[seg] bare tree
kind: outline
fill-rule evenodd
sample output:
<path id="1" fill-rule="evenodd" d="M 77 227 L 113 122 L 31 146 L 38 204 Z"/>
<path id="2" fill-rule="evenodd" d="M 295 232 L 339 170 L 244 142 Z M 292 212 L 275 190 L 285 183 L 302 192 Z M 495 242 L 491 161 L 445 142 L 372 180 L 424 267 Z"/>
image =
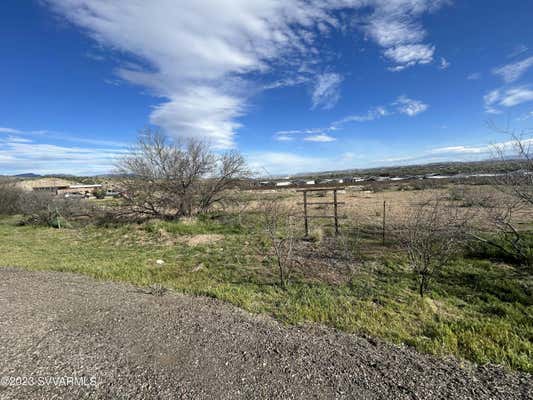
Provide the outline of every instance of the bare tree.
<path id="1" fill-rule="evenodd" d="M 457 255 L 461 248 L 465 238 L 467 218 L 460 214 L 457 207 L 444 204 L 440 199 L 425 201 L 414 207 L 408 216 L 400 231 L 401 242 L 406 250 L 410 264 L 418 280 L 419 295 L 423 297 L 429 288 L 430 283 L 437 271 L 443 268 Z"/>
<path id="2" fill-rule="evenodd" d="M 494 190 L 489 201 L 485 201 L 487 213 L 487 220 L 497 234 L 497 238 L 478 232 L 473 232 L 471 236 L 484 243 L 497 248 L 504 253 L 514 258 L 522 264 L 531 267 L 533 260 L 533 250 L 527 238 L 527 233 L 519 228 L 520 214 L 533 207 L 533 158 L 532 149 L 533 139 L 526 139 L 524 134 L 520 135 L 509 129 L 499 129 L 492 125 L 494 129 L 509 136 L 510 140 L 494 146 L 495 157 L 502 165 L 504 172 L 496 176 L 493 181 Z"/>
<path id="3" fill-rule="evenodd" d="M 491 227 L 497 234 L 496 238 L 474 231 L 471 232 L 471 236 L 478 241 L 499 249 L 503 253 L 524 265 L 530 266 L 533 259 L 533 250 L 524 232 L 517 227 L 518 216 L 525 207 L 521 201 L 514 197 L 505 196 L 500 198 L 494 197 L 489 205 L 485 207 L 487 220 Z"/>
<path id="4" fill-rule="evenodd" d="M 261 207 L 264 229 L 267 236 L 269 254 L 273 259 L 278 268 L 279 282 L 281 287 L 285 287 L 291 271 L 291 269 L 296 262 L 294 251 L 295 237 L 295 227 L 294 218 L 290 209 L 286 206 L 277 198 L 263 200 Z"/>
<path id="5" fill-rule="evenodd" d="M 215 166 L 215 170 L 213 175 L 202 182 L 199 193 L 200 194 L 199 203 L 201 211 L 207 211 L 215 204 L 223 200 L 223 195 L 227 189 L 231 188 L 250 175 L 250 173 L 246 166 L 245 158 L 238 151 L 229 151 L 219 157 Z"/>
<path id="6" fill-rule="evenodd" d="M 164 135 L 147 127 L 139 136 L 137 145 L 118 162 L 117 169 L 122 179 L 121 185 L 124 193 L 125 205 L 129 213 L 171 219 L 192 215 L 199 212 L 205 212 L 223 197 L 225 191 L 236 181 L 248 177 L 245 161 L 239 153 L 232 151 L 221 155 L 215 154 L 205 142 L 194 139 L 172 142 Z"/>
<path id="7" fill-rule="evenodd" d="M 511 140 L 494 146 L 494 152 L 496 156 L 504 166 L 505 173 L 497 177 L 495 181 L 499 190 L 502 190 L 514 197 L 522 203 L 533 206 L 533 138 L 526 138 L 526 133 L 519 134 L 509 129 L 499 130 L 499 132 L 506 134 Z"/>

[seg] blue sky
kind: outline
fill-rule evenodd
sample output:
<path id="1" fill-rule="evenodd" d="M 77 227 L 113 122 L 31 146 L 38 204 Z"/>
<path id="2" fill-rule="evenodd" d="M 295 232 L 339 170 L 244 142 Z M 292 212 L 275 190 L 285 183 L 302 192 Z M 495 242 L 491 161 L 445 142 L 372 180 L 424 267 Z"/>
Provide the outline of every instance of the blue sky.
<path id="1" fill-rule="evenodd" d="M 487 126 L 487 120 L 529 134 L 533 121 L 533 1 L 326 0 L 151 0 L 3 0 L 0 5 L 0 175 L 25 172 L 91 174 L 112 172 L 114 161 L 134 142 L 139 129 L 152 124 L 173 137 L 198 137 L 209 141 L 216 149 L 238 148 L 257 172 L 275 174 L 455 160 L 475 160 L 490 157 L 490 146 L 509 139 Z"/>

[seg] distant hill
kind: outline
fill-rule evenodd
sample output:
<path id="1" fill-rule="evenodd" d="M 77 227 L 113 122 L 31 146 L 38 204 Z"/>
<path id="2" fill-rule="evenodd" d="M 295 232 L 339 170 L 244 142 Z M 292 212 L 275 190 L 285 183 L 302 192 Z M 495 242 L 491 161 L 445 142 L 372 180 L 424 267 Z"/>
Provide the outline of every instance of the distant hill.
<path id="1" fill-rule="evenodd" d="M 422 164 L 399 166 L 381 167 L 361 169 L 352 169 L 303 173 L 295 175 L 296 177 L 309 178 L 317 177 L 328 178 L 333 178 L 351 175 L 397 176 L 414 175 L 423 175 L 433 173 L 447 175 L 453 175 L 463 173 L 500 173 L 521 168 L 522 161 L 518 160 L 510 162 L 514 160 L 484 160 L 482 161 L 460 162 L 446 162 Z"/>
<path id="2" fill-rule="evenodd" d="M 13 175 L 13 177 L 18 178 L 39 178 L 43 176 L 38 174 L 32 173 L 23 173 L 21 174 Z"/>
<path id="3" fill-rule="evenodd" d="M 312 171 L 290 175 L 288 174 L 283 174 L 267 177 L 276 179 L 289 178 L 338 178 L 355 175 L 366 176 L 397 176 L 433 174 L 452 175 L 463 173 L 500 173 L 522 168 L 521 165 L 524 161 L 509 159 L 507 160 L 489 160 L 462 162 L 445 162 L 395 166 L 366 168 L 356 168 L 325 171 Z M 33 173 L 24 173 L 16 175 L 6 176 L 4 178 L 32 179 L 43 178 L 48 178 L 69 179 L 88 184 L 95 183 L 100 183 L 104 180 L 111 180 L 123 177 L 119 174 L 106 174 L 90 176 L 79 176 L 68 174 L 46 174 L 42 175 Z"/>

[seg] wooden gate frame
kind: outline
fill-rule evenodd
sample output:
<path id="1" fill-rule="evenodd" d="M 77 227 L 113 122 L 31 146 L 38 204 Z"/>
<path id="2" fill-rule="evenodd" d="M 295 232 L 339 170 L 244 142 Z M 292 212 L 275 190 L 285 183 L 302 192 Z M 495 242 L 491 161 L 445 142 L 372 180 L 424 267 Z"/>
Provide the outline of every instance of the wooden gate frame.
<path id="1" fill-rule="evenodd" d="M 296 190 L 303 193 L 303 203 L 298 203 L 303 204 L 304 208 L 304 215 L 305 237 L 309 237 L 309 227 L 308 218 L 334 218 L 335 235 L 339 235 L 339 218 L 344 218 L 338 215 L 338 206 L 346 203 L 342 202 L 338 202 L 337 195 L 337 191 L 341 190 L 345 190 L 345 187 L 335 187 L 331 188 L 324 188 L 302 189 Z M 328 191 L 333 191 L 333 202 L 319 202 L 307 203 L 307 192 L 326 192 Z M 334 205 L 334 215 L 308 215 L 308 205 Z"/>

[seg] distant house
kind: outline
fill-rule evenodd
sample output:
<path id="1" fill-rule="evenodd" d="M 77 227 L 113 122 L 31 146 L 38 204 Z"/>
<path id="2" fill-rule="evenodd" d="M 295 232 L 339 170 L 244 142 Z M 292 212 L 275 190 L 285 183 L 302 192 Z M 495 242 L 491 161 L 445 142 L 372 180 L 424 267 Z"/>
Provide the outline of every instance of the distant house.
<path id="1" fill-rule="evenodd" d="M 85 197 L 89 197 L 92 193 L 103 188 L 102 184 L 74 184 L 76 185 L 71 185 L 67 188 L 59 190 L 57 194 L 59 195 L 63 195 L 66 197 L 70 197 L 73 195 L 80 195 Z"/>
<path id="2" fill-rule="evenodd" d="M 81 184 L 64 179 L 56 178 L 40 178 L 42 179 L 23 180 L 16 185 L 24 190 L 40 192 L 47 192 L 56 195 L 61 195 L 69 198 L 72 195 L 76 195 L 89 196 L 95 191 L 100 189 L 104 186 L 100 184 Z"/>
<path id="3" fill-rule="evenodd" d="M 259 184 L 257 185 L 264 187 L 268 186 L 272 186 L 274 185 L 273 182 L 269 181 L 261 181 L 257 183 Z"/>
<path id="4" fill-rule="evenodd" d="M 290 181 L 279 181 L 281 182 L 276 182 L 276 187 L 282 187 L 289 186 L 293 183 Z"/>
<path id="5" fill-rule="evenodd" d="M 297 185 L 305 185 L 307 183 L 306 180 L 301 179 L 297 179 L 297 180 L 292 181 L 292 184 Z"/>
<path id="6" fill-rule="evenodd" d="M 65 179 L 55 178 L 42 178 L 40 179 L 29 179 L 23 180 L 17 183 L 17 186 L 22 189 L 30 191 L 49 192 L 57 195 L 61 189 L 62 190 L 67 189 L 73 182 Z"/>

